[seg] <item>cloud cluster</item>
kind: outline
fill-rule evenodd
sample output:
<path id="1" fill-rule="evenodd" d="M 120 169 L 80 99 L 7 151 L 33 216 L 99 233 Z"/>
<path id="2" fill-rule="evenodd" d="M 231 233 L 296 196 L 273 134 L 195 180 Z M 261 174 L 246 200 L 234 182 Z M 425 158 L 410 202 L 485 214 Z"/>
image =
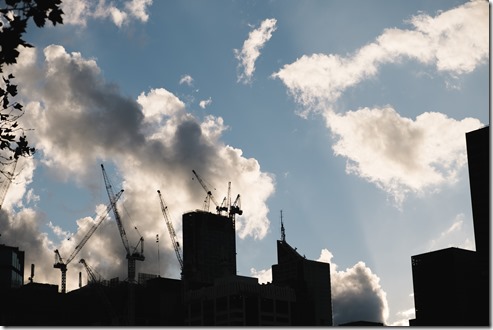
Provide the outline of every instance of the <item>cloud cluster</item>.
<path id="1" fill-rule="evenodd" d="M 201 100 L 199 103 L 199 106 L 203 109 L 204 109 L 212 103 L 212 100 L 209 96 L 209 98 L 205 100 Z"/>
<path id="2" fill-rule="evenodd" d="M 272 36 L 272 34 L 277 28 L 276 26 L 277 20 L 272 18 L 263 21 L 260 25 L 260 27 L 250 32 L 248 37 L 245 41 L 241 50 L 234 49 L 235 58 L 239 61 L 238 66 L 239 73 L 237 81 L 240 82 L 247 83 L 251 82 L 252 77 L 255 70 L 255 63 L 260 54 L 260 50 L 264 47 L 265 43 L 269 41 Z"/>
<path id="3" fill-rule="evenodd" d="M 347 158 L 347 172 L 358 175 L 388 192 L 399 205 L 408 192 L 421 193 L 427 188 L 433 189 L 447 182 L 454 182 L 457 173 L 466 162 L 464 133 L 484 126 L 478 120 L 470 118 L 456 120 L 439 113 L 423 113 L 414 120 L 402 117 L 390 106 L 360 109 L 339 114 L 334 109 L 342 109 L 336 103 L 347 89 L 377 75 L 382 65 L 394 63 L 407 59 L 416 61 L 425 65 L 434 65 L 437 70 L 456 75 L 469 73 L 478 66 L 487 62 L 489 57 L 488 26 L 488 5 L 486 1 L 474 0 L 453 9 L 439 13 L 435 18 L 421 13 L 408 21 L 414 28 L 409 30 L 387 29 L 373 42 L 362 47 L 353 54 L 346 56 L 327 54 L 304 55 L 293 63 L 286 65 L 271 76 L 281 80 L 295 100 L 304 107 L 298 114 L 305 118 L 311 113 L 317 113 L 325 118 L 327 126 L 335 137 L 334 153 Z"/>
<path id="4" fill-rule="evenodd" d="M 192 87 L 194 79 L 189 75 L 183 75 L 180 79 L 179 83 L 180 85 L 185 84 Z"/>
<path id="5" fill-rule="evenodd" d="M 290 94 L 308 110 L 302 114 L 306 115 L 310 110 L 323 108 L 335 102 L 346 89 L 376 75 L 381 65 L 395 63 L 403 59 L 415 60 L 428 65 L 434 64 L 439 71 L 446 71 L 455 74 L 461 74 L 471 72 L 479 65 L 487 62 L 489 57 L 488 10 L 488 3 L 481 0 L 475 0 L 448 11 L 443 12 L 434 17 L 423 14 L 414 17 L 409 21 L 415 28 L 410 30 L 404 30 L 395 28 L 387 29 L 373 42 L 366 45 L 359 49 L 353 54 L 346 57 L 332 54 L 322 54 L 304 55 L 293 63 L 286 65 L 272 76 L 281 80 L 287 87 Z"/>
<path id="6" fill-rule="evenodd" d="M 137 20 L 146 23 L 149 17 L 147 12 L 149 7 L 152 5 L 152 0 L 134 0 L 126 1 L 122 7 L 115 6 L 114 2 L 107 3 L 106 0 L 91 1 L 85 0 L 64 0 L 62 3 L 62 9 L 64 13 L 63 19 L 65 24 L 77 25 L 86 27 L 88 19 L 110 19 L 117 27 L 121 27 L 132 20 Z"/>
<path id="7" fill-rule="evenodd" d="M 232 182 L 232 194 L 240 193 L 243 214 L 236 219 L 237 233 L 240 238 L 250 236 L 262 240 L 269 228 L 267 201 L 274 191 L 274 178 L 268 173 L 262 172 L 256 159 L 244 157 L 241 150 L 225 144 L 220 139 L 226 127 L 221 117 L 208 116 L 200 120 L 187 112 L 184 103 L 164 88 L 157 88 L 141 93 L 136 100 L 123 95 L 115 85 L 105 81 L 95 60 L 85 58 L 79 53 L 67 53 L 62 46 L 52 45 L 44 49 L 44 62 L 41 67 L 36 64 L 36 53 L 34 49 L 26 49 L 17 68 L 19 82 L 24 86 L 23 93 L 27 110 L 22 124 L 35 130 L 29 138 L 38 151 L 37 158 L 30 160 L 44 166 L 60 180 L 69 180 L 93 193 L 94 200 L 99 200 L 102 178 L 100 163 L 105 164 L 115 192 L 123 187 L 125 191 L 119 203 L 124 225 L 131 245 L 137 245 L 139 237 L 135 226 L 146 241 L 146 261 L 138 264 L 138 272 L 157 273 L 157 248 L 151 245 L 158 233 L 161 238 L 163 275 L 179 277 L 179 270 L 160 207 L 157 190 L 160 189 L 167 205 L 179 240 L 181 236 L 181 214 L 202 207 L 206 193 L 193 177 L 193 168 L 213 186 L 216 199 L 220 202 L 227 192 L 228 182 Z M 51 276 L 48 282 L 59 283 L 60 272 L 53 270 L 53 253 L 54 245 L 40 229 L 42 217 L 32 203 L 12 216 L 17 218 L 15 227 L 11 217 L 6 216 L 2 223 L 2 238 L 25 250 L 29 260 L 35 260 L 37 269 Z M 76 262 L 83 257 L 90 265 L 107 278 L 118 276 L 122 279 L 126 278 L 125 252 L 114 220 L 107 219 L 94 234 L 68 269 L 82 269 Z M 69 240 L 64 239 L 58 247 L 62 256 L 66 258 L 95 221 L 97 214 L 77 220 L 77 230 Z M 29 184 L 36 164 L 32 164 L 27 170 L 29 175 L 19 200 L 27 204 Z M 45 225 L 59 235 L 66 236 L 63 225 L 45 220 Z M 74 289 L 77 282 L 69 270 L 67 289 Z M 101 210 L 108 201 L 103 199 L 94 209 Z M 23 230 L 24 240 L 10 239 L 21 234 L 17 230 Z M 41 254 L 32 259 L 33 249 Z M 42 192 L 30 192 L 42 199 Z"/>
<path id="8" fill-rule="evenodd" d="M 333 257 L 332 253 L 326 249 L 323 249 L 318 261 L 330 263 L 331 273 L 331 286 L 333 313 L 333 321 L 334 325 L 356 321 L 365 321 L 386 323 L 389 313 L 388 305 L 385 291 L 381 287 L 379 277 L 372 272 L 370 268 L 360 261 L 350 268 L 339 271 L 337 265 L 331 261 Z"/>
<path id="9" fill-rule="evenodd" d="M 431 189 L 440 185 L 454 183 L 457 179 L 458 172 L 467 162 L 464 133 L 480 128 L 482 124 L 478 119 L 466 118 L 460 121 L 452 119 L 441 113 L 433 112 L 427 112 L 417 116 L 415 120 L 401 116 L 391 107 L 369 109 L 365 108 L 340 114 L 328 110 L 325 115 L 327 125 L 337 137 L 336 142 L 333 146 L 334 153 L 347 158 L 346 172 L 352 173 L 373 182 L 392 196 L 397 204 L 400 204 L 408 193 L 422 193 L 427 189 Z"/>

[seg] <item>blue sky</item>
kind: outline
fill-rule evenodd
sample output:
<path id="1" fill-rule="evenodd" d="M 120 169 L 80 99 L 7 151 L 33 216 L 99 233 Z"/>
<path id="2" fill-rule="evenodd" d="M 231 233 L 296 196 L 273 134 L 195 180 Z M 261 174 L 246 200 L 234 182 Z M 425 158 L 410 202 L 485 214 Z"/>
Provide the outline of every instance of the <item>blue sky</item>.
<path id="1" fill-rule="evenodd" d="M 202 207 L 205 193 L 193 177 L 193 168 L 213 187 L 218 202 L 226 195 L 229 180 L 232 184 L 232 197 L 240 194 L 244 213 L 237 221 L 237 273 L 270 281 L 270 266 L 276 263 L 276 240 L 280 238 L 280 213 L 282 209 L 287 241 L 309 259 L 330 262 L 335 324 L 362 319 L 405 325 L 414 315 L 410 256 L 451 246 L 475 250 L 464 134 L 489 124 L 489 36 L 488 3 L 483 1 L 289 1 L 98 1 L 65 1 L 63 26 L 30 27 L 25 39 L 36 47 L 23 51 L 15 70 L 26 111 L 23 121 L 38 152 L 32 159 L 23 160 L 20 173 L 8 191 L 1 220 L 2 243 L 19 246 L 26 251 L 26 264 L 36 263 L 37 281 L 59 284 L 60 272 L 52 267 L 54 248 L 67 257 L 108 201 L 99 164 L 104 163 L 116 190 L 124 187 L 125 223 L 131 245 L 138 242 L 132 227 L 136 225 L 145 238 L 146 261 L 137 264 L 137 271 L 179 278 L 179 268 L 162 216 L 156 189 L 160 189 L 167 204 L 180 242 L 182 213 Z M 125 254 L 113 219 L 106 221 L 79 254 L 103 276 L 126 278 Z M 76 289 L 81 268 L 76 262 L 68 266 L 67 290 Z M 161 237 L 159 245 L 154 242 L 156 233 Z M 157 265 L 157 248 L 162 258 Z"/>

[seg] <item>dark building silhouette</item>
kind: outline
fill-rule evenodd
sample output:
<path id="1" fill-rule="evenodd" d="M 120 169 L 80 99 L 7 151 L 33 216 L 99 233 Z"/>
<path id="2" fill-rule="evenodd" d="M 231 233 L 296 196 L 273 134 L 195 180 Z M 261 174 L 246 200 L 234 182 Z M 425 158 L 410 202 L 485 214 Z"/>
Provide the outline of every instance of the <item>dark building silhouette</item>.
<path id="1" fill-rule="evenodd" d="M 422 254 L 411 257 L 415 307 L 415 319 L 409 321 L 411 326 L 490 326 L 490 303 L 489 296 L 490 292 L 489 261 L 490 236 L 489 197 L 489 126 L 466 134 L 469 173 L 476 251 L 472 251 L 456 248 L 449 248 Z"/>
<path id="2" fill-rule="evenodd" d="M 18 288 L 24 284 L 24 251 L 20 251 L 18 247 L 12 247 L 1 244 L 0 247 L 0 288 Z"/>
<path id="3" fill-rule="evenodd" d="M 0 295 L 2 302 L 2 306 L 0 309 L 0 317 L 1 325 L 6 326 L 36 326 L 40 325 L 47 326 L 59 326 L 66 325 L 70 321 L 67 313 L 67 296 L 63 295 L 58 292 L 58 285 L 35 283 L 29 283 L 18 288 L 4 289 L 0 290 Z"/>
<path id="4" fill-rule="evenodd" d="M 240 276 L 218 279 L 213 285 L 194 290 L 190 290 L 185 293 L 185 325 L 192 326 L 287 326 L 292 325 L 292 319 L 293 305 L 296 300 L 296 296 L 294 290 L 288 287 L 281 287 L 270 284 L 259 285 L 257 278 Z"/>
<path id="5" fill-rule="evenodd" d="M 282 226 L 283 239 L 277 243 L 278 251 L 278 264 L 272 267 L 273 275 L 272 283 L 260 285 L 257 279 L 236 275 L 236 255 L 234 222 L 232 218 L 207 212 L 198 211 L 183 214 L 183 278 L 185 289 L 185 325 L 228 325 L 233 326 L 244 325 L 249 326 L 276 325 L 280 326 L 295 325 L 332 325 L 331 291 L 330 282 L 330 265 L 325 263 L 308 260 L 293 250 L 285 240 L 284 231 Z"/>
<path id="6" fill-rule="evenodd" d="M 303 325 L 332 325 L 330 264 L 308 260 L 297 253 L 284 239 L 277 241 L 278 255 L 278 264 L 273 265 L 273 283 L 259 284 L 257 278 L 236 275 L 236 256 L 234 223 L 233 218 L 207 212 L 197 211 L 183 214 L 183 276 L 181 280 L 162 278 L 152 274 L 138 273 L 138 283 L 121 282 L 116 278 L 110 280 L 88 279 L 88 284 L 66 293 L 58 293 L 58 285 L 31 283 L 17 287 L 8 285 L 0 290 L 2 300 L 10 302 L 0 309 L 0 325 L 13 326 L 119 326 L 123 325 L 138 326 L 221 326 L 280 326 Z M 16 248 L 8 248 L 10 252 L 20 256 L 16 268 L 24 268 L 24 254 Z"/>
<path id="7" fill-rule="evenodd" d="M 484 261 L 489 261 L 490 257 L 490 196 L 489 192 L 490 176 L 490 163 L 489 159 L 490 153 L 490 145 L 489 126 L 470 132 L 466 133 L 467 152 L 471 200 L 473 219 L 476 251 Z"/>
<path id="8" fill-rule="evenodd" d="M 273 284 L 277 286 L 293 288 L 296 295 L 296 300 L 293 304 L 292 321 L 292 325 L 303 326 L 332 326 L 332 320 L 331 286 L 330 279 L 330 265 L 326 263 L 309 260 L 302 256 L 286 242 L 283 234 L 283 239 L 277 241 L 277 252 L 278 264 L 272 266 Z"/>
<path id="9" fill-rule="evenodd" d="M 236 275 L 236 238 L 234 215 L 231 211 L 228 216 L 201 211 L 195 211 L 183 214 L 183 259 L 182 280 L 169 279 L 143 273 L 138 274 L 138 282 L 120 281 L 116 277 L 108 282 L 91 275 L 87 285 L 66 293 L 58 293 L 58 286 L 31 282 L 22 286 L 23 279 L 17 279 L 17 285 L 9 284 L 0 289 L 2 300 L 10 302 L 0 309 L 0 325 L 15 326 L 164 326 L 195 325 L 214 326 L 251 326 L 332 325 L 330 274 L 330 264 L 308 260 L 300 255 L 286 242 L 282 225 L 282 240 L 277 241 L 278 263 L 273 266 L 273 283 L 259 284 L 258 279 Z M 16 248 L 8 248 L 9 256 L 1 259 L 8 269 L 23 275 L 24 253 Z"/>
<path id="10" fill-rule="evenodd" d="M 480 278 L 479 265 L 476 252 L 457 248 L 449 248 L 418 255 L 412 257 L 412 270 L 416 319 L 411 321 L 409 325 L 447 326 L 485 325 L 481 316 L 481 303 L 484 303 L 478 298 L 484 295 L 485 289 Z"/>
<path id="11" fill-rule="evenodd" d="M 197 210 L 197 211 L 185 213 L 182 218 L 183 244 L 183 279 L 189 288 L 198 288 L 204 285 L 209 285 L 213 284 L 215 279 L 232 276 L 236 276 L 236 260 L 235 229 L 233 220 L 231 218 L 217 214 Z"/>

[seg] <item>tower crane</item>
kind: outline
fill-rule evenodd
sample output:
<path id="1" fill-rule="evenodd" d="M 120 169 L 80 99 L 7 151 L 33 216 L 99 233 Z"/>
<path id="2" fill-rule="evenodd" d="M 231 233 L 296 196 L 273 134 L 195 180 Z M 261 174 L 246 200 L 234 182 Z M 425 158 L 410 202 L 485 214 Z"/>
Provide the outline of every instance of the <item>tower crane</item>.
<path id="1" fill-rule="evenodd" d="M 233 225 L 234 226 L 235 224 L 236 214 L 241 215 L 243 214 L 243 210 L 241 210 L 241 205 L 240 194 L 238 194 L 235 200 L 231 206 L 229 208 L 229 218 L 232 219 Z"/>
<path id="2" fill-rule="evenodd" d="M 206 199 L 204 205 L 204 211 L 209 211 L 210 201 L 212 200 L 216 207 L 216 211 L 219 213 L 222 211 L 227 211 L 227 207 L 219 206 L 219 205 L 212 194 L 211 190 L 209 189 L 207 185 L 197 173 L 194 169 L 192 171 L 199 182 L 207 194 Z"/>
<path id="3" fill-rule="evenodd" d="M 104 168 L 103 164 L 101 164 L 102 171 L 105 184 L 109 199 L 111 203 L 121 238 L 126 251 L 126 257 L 128 261 L 128 282 L 135 283 L 136 263 L 137 260 L 144 261 L 145 259 L 143 252 L 143 244 L 144 240 L 142 236 L 140 237 L 139 242 L 132 251 L 131 251 L 126 233 L 124 228 L 118 211 L 116 206 L 115 199 L 115 195 L 111 184 Z M 138 253 L 137 249 L 140 244 L 141 246 L 141 251 Z"/>
<path id="4" fill-rule="evenodd" d="M 86 270 L 88 274 L 88 278 L 89 278 L 88 282 L 96 283 L 100 283 L 101 281 L 101 276 L 96 276 L 96 271 L 91 268 L 85 261 L 85 259 L 80 259 L 79 263 L 82 263 Z"/>
<path id="5" fill-rule="evenodd" d="M 11 163 L 5 165 L 8 166 L 8 165 L 12 166 L 12 168 L 10 172 L 8 168 L 6 170 L 2 170 L 2 174 L 4 175 L 6 180 L 4 182 L 1 188 L 0 189 L 0 209 L 2 208 L 5 197 L 13 179 L 16 167 L 18 160 L 18 158 L 14 158 L 16 159 Z"/>
<path id="6" fill-rule="evenodd" d="M 121 190 L 115 197 L 113 201 L 109 204 L 107 206 L 104 213 L 100 216 L 89 230 L 82 239 L 80 243 L 76 245 L 75 249 L 65 261 L 64 261 L 59 252 L 58 249 L 54 251 L 55 253 L 55 263 L 53 267 L 61 269 L 61 292 L 64 293 L 66 292 L 66 274 L 68 265 L 75 257 L 78 254 L 85 244 L 100 225 L 101 224 L 122 194 L 124 190 Z"/>
<path id="7" fill-rule="evenodd" d="M 97 285 L 97 291 L 107 310 L 110 316 L 112 325 L 116 325 L 117 323 L 117 316 L 107 295 L 103 290 L 101 286 Z M 100 275 L 99 278 L 95 275 L 96 271 L 91 268 L 86 262 L 84 259 L 80 259 L 79 263 L 82 263 L 85 268 L 89 278 L 88 282 L 91 282 L 95 284 L 101 284 Z"/>
<path id="8" fill-rule="evenodd" d="M 168 212 L 168 208 L 165 204 L 162 197 L 160 190 L 157 190 L 160 199 L 161 209 L 168 229 L 177 258 L 180 265 L 180 269 L 182 272 L 183 268 L 183 260 L 181 256 L 181 251 L 179 243 L 176 240 L 176 234 L 169 216 Z"/>
<path id="9" fill-rule="evenodd" d="M 227 196 L 225 197 L 224 198 L 220 206 L 219 207 L 220 210 L 224 211 L 228 211 L 230 208 L 231 202 L 230 198 L 231 186 L 231 182 L 228 182 L 228 187 Z"/>

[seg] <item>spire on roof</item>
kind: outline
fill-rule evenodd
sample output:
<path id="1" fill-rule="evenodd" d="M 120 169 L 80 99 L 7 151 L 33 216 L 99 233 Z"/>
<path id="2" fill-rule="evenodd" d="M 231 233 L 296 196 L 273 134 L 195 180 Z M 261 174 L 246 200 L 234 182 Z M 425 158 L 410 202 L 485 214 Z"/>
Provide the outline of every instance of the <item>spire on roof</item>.
<path id="1" fill-rule="evenodd" d="M 281 241 L 285 242 L 285 231 L 283 223 L 282 214 L 282 210 L 280 211 L 281 221 Z"/>

